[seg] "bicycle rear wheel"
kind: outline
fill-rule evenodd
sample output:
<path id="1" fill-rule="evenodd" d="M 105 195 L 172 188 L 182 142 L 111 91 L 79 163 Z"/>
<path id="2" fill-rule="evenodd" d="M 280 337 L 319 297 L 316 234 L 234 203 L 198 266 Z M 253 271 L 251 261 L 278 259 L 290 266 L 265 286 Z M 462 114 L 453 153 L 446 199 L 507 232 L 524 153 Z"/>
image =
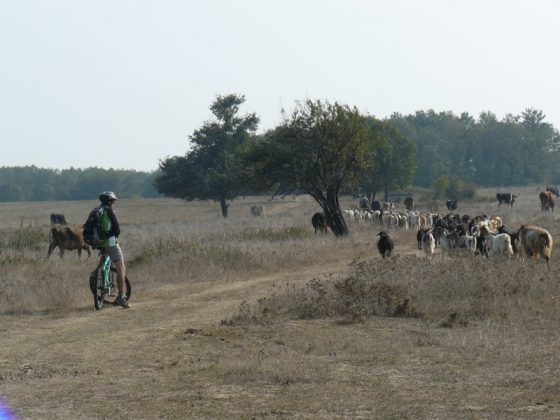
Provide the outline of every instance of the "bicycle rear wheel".
<path id="1" fill-rule="evenodd" d="M 103 286 L 103 277 L 101 268 L 96 270 L 92 271 L 89 278 L 90 286 L 94 299 L 94 306 L 96 310 L 100 310 L 103 306 L 105 297 L 107 290 Z"/>
<path id="2" fill-rule="evenodd" d="M 115 290 L 115 293 L 118 293 L 117 280 L 117 271 L 115 267 L 111 267 L 110 270 L 110 287 L 111 291 Z M 132 292 L 131 284 L 128 278 L 128 276 L 125 276 L 125 293 L 127 301 L 129 301 L 131 296 Z"/>

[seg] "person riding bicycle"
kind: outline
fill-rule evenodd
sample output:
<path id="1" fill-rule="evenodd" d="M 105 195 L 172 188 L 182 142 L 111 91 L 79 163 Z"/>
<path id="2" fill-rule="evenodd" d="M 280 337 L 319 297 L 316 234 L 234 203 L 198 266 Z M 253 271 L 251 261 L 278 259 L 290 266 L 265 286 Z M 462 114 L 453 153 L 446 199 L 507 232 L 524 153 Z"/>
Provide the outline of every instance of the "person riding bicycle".
<path id="1" fill-rule="evenodd" d="M 104 238 L 101 242 L 96 244 L 96 248 L 101 249 L 101 260 L 108 254 L 113 262 L 117 272 L 117 281 L 118 295 L 113 304 L 121 306 L 124 308 L 129 308 L 125 292 L 125 282 L 126 268 L 122 251 L 118 242 L 118 237 L 120 234 L 120 227 L 114 211 L 113 207 L 117 199 L 116 195 L 111 191 L 104 191 L 99 195 L 99 199 L 104 210 L 100 222 Z"/>

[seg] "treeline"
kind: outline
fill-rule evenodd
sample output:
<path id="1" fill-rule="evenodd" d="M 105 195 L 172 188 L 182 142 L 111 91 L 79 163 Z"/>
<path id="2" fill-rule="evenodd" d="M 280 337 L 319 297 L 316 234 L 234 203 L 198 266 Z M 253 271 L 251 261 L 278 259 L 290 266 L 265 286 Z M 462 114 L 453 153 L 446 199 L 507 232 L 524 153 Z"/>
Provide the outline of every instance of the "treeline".
<path id="1" fill-rule="evenodd" d="M 101 191 L 112 190 L 121 198 L 146 197 L 155 197 L 159 195 L 153 185 L 155 173 L 130 170 L 103 169 L 95 167 L 84 169 L 76 169 L 72 168 L 61 170 L 39 168 L 34 166 L 25 167 L 0 167 L 0 202 L 27 201 L 74 200 L 92 199 L 98 196 Z"/>
<path id="2" fill-rule="evenodd" d="M 507 115 L 499 121 L 492 112 L 481 113 L 477 119 L 467 113 L 457 116 L 450 112 L 419 111 L 410 115 L 393 114 L 387 121 L 416 143 L 416 174 L 412 185 L 423 187 L 431 187 L 453 179 L 486 187 L 503 187 L 515 185 L 540 184 L 560 184 L 560 136 L 558 130 L 545 121 L 545 116 L 542 111 L 529 108 L 519 115 Z"/>

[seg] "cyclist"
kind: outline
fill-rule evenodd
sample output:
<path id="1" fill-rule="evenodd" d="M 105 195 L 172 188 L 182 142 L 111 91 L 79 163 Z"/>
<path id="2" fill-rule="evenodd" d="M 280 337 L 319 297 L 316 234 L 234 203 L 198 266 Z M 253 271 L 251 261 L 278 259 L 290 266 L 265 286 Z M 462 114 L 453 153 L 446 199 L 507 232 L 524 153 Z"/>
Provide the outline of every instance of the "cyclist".
<path id="1" fill-rule="evenodd" d="M 107 254 L 111 258 L 117 271 L 117 281 L 118 295 L 113 304 L 128 309 L 129 307 L 124 289 L 125 289 L 125 281 L 126 269 L 123 254 L 118 242 L 118 237 L 120 233 L 120 227 L 113 208 L 117 200 L 116 195 L 111 191 L 104 191 L 99 195 L 99 199 L 104 210 L 102 215 L 100 224 L 105 238 L 95 246 L 103 252 L 101 256 L 102 260 Z"/>

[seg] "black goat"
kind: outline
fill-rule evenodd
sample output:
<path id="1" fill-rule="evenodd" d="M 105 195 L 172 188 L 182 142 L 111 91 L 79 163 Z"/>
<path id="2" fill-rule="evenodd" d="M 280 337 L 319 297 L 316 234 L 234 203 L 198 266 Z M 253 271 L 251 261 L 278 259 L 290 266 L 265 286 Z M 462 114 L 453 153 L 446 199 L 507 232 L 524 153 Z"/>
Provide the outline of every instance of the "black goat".
<path id="1" fill-rule="evenodd" d="M 312 217 L 312 224 L 314 228 L 316 234 L 318 230 L 322 233 L 327 233 L 328 225 L 324 213 L 316 212 Z"/>
<path id="2" fill-rule="evenodd" d="M 65 225 L 68 223 L 67 222 L 64 215 L 62 214 L 58 214 L 52 213 L 50 216 L 51 225 L 59 224 L 60 225 Z"/>
<path id="3" fill-rule="evenodd" d="M 457 200 L 447 200 L 446 202 L 446 206 L 448 210 L 449 211 L 453 211 L 457 209 Z"/>
<path id="4" fill-rule="evenodd" d="M 394 248 L 394 244 L 392 239 L 390 237 L 385 231 L 382 231 L 377 234 L 377 236 L 381 236 L 380 237 L 377 244 L 378 249 L 380 253 L 383 258 L 388 257 L 390 256 Z"/>

